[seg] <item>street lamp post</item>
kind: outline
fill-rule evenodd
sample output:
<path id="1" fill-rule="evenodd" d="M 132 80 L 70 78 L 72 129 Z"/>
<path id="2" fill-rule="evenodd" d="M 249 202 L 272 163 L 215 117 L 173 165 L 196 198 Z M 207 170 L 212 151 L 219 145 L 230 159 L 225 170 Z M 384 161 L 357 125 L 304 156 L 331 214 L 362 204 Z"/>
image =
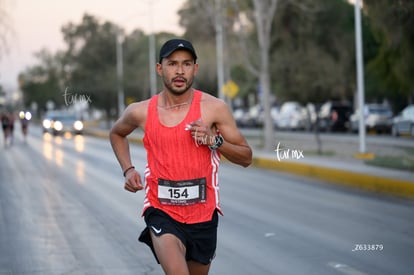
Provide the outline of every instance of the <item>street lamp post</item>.
<path id="1" fill-rule="evenodd" d="M 125 99 L 124 100 L 123 79 L 123 49 L 122 45 L 123 41 L 123 37 L 120 31 L 121 30 L 117 30 L 116 39 L 116 50 L 117 68 L 117 72 L 118 92 L 118 116 L 122 116 L 121 115 L 125 107 L 124 103 Z"/>
<path id="2" fill-rule="evenodd" d="M 150 25 L 150 32 L 151 32 L 149 36 L 149 60 L 150 80 L 150 88 L 151 96 L 155 95 L 157 92 L 156 68 L 156 63 L 155 40 L 155 36 L 153 28 L 153 1 L 150 0 L 148 3 L 149 5 L 149 13 L 150 19 L 149 17 Z"/>
<path id="3" fill-rule="evenodd" d="M 223 42 L 223 26 L 222 22 L 223 18 L 222 15 L 222 11 L 221 0 L 215 0 L 215 5 L 216 13 L 215 11 L 216 16 L 215 20 L 216 40 L 217 62 L 217 67 L 218 89 L 218 96 L 220 99 L 224 99 L 223 87 L 224 85 L 224 70 L 223 49 L 224 49 Z"/>
<path id="4" fill-rule="evenodd" d="M 356 0 L 354 8 L 355 14 L 355 32 L 356 48 L 357 82 L 358 107 L 359 111 L 359 154 L 354 155 L 359 158 L 373 158 L 373 153 L 366 153 L 366 132 L 364 112 L 365 99 L 364 96 L 364 79 L 363 58 L 362 39 L 361 16 L 361 0 Z"/>

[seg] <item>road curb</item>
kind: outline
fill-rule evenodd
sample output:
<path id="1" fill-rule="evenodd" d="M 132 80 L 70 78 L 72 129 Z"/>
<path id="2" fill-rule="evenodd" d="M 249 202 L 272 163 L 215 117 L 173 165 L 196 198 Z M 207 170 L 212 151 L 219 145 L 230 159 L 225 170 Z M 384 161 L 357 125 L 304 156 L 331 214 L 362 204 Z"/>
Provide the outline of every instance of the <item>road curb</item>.
<path id="1" fill-rule="evenodd" d="M 286 172 L 309 177 L 321 179 L 333 183 L 352 187 L 368 191 L 382 193 L 410 198 L 414 198 L 414 182 L 404 180 L 360 173 L 337 169 L 302 163 L 285 161 L 280 161 L 268 159 L 267 158 L 255 157 L 253 160 L 253 166 Z"/>
<path id="2" fill-rule="evenodd" d="M 259 157 L 253 157 L 253 161 L 252 165 L 256 167 L 274 170 L 323 180 L 328 182 L 373 192 L 381 193 L 414 199 L 414 182 L 410 181 L 360 173 L 337 169 L 302 163 L 286 161 L 279 161 L 267 158 Z M 109 133 L 102 131 L 87 131 L 86 134 L 102 138 L 109 138 Z M 127 138 L 132 143 L 143 145 L 142 138 L 130 136 Z"/>

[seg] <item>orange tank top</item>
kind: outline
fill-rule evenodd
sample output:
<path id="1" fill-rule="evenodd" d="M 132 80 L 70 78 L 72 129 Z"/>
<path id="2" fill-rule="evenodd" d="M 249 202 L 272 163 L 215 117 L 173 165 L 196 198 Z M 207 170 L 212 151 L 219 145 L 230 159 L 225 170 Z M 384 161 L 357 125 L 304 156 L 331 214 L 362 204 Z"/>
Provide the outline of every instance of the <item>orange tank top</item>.
<path id="1" fill-rule="evenodd" d="M 214 210 L 217 209 L 220 213 L 218 177 L 218 169 L 220 162 L 220 155 L 218 151 L 209 149 L 208 146 L 197 144 L 185 126 L 190 123 L 201 118 L 200 103 L 202 92 L 195 89 L 192 102 L 185 118 L 175 126 L 170 127 L 162 124 L 159 119 L 157 106 L 158 100 L 158 94 L 152 97 L 149 104 L 143 141 L 147 154 L 147 165 L 144 173 L 145 183 L 145 190 L 144 211 L 150 206 L 163 210 L 178 222 L 192 224 L 211 220 Z"/>

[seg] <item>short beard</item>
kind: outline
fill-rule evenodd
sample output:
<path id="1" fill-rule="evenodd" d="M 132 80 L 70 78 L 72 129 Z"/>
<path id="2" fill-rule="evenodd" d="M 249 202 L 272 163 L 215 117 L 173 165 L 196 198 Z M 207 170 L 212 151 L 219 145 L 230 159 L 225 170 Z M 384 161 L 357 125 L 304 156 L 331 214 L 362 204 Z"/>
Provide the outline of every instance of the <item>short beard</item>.
<path id="1" fill-rule="evenodd" d="M 184 94 L 189 90 L 191 89 L 193 82 L 193 78 L 189 79 L 191 80 L 186 79 L 185 85 L 186 86 L 179 89 L 174 88 L 172 84 L 172 81 L 167 81 L 164 77 L 163 79 L 164 85 L 167 89 L 167 90 L 173 94 L 178 96 Z"/>

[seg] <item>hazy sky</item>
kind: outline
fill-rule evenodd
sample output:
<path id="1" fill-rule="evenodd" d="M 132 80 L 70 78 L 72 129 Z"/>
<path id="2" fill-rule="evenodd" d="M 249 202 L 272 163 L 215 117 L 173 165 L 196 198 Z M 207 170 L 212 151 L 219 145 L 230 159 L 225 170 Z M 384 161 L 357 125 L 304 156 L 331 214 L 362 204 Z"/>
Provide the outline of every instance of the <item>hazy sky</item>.
<path id="1" fill-rule="evenodd" d="M 9 53 L 0 60 L 0 83 L 8 90 L 17 88 L 16 80 L 18 73 L 22 71 L 28 66 L 35 64 L 33 53 L 43 48 L 47 48 L 54 52 L 58 49 L 64 49 L 64 44 L 60 30 L 61 26 L 69 22 L 80 23 L 84 14 L 88 13 L 101 19 L 110 21 L 124 27 L 128 33 L 137 27 L 148 33 L 152 30 L 157 32 L 163 30 L 181 34 L 183 30 L 179 28 L 177 12 L 186 0 L 4 0 L 6 9 L 9 11 L 10 19 L 14 34 L 9 38 Z"/>

